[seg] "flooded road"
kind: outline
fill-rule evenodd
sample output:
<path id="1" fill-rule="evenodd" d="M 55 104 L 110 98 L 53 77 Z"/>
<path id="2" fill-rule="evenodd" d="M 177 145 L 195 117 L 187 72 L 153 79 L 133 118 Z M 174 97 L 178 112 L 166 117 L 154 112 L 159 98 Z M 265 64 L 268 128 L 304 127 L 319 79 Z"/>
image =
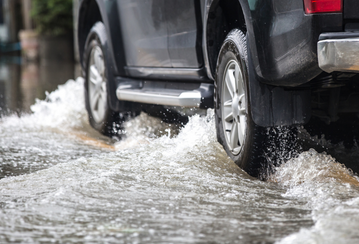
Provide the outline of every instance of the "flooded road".
<path id="1" fill-rule="evenodd" d="M 0 119 L 0 243 L 221 243 L 359 243 L 359 179 L 329 155 L 317 152 L 313 149 L 306 151 L 278 168 L 268 181 L 260 181 L 249 176 L 230 161 L 216 140 L 213 110 L 207 110 L 207 116 L 193 116 L 183 128 L 168 124 L 144 114 L 132 119 L 125 124 L 127 137 L 121 141 L 115 141 L 101 136 L 89 127 L 83 101 L 83 81 L 80 77 L 75 81 L 71 80 L 31 106 L 31 113 L 19 116 L 8 114 Z"/>

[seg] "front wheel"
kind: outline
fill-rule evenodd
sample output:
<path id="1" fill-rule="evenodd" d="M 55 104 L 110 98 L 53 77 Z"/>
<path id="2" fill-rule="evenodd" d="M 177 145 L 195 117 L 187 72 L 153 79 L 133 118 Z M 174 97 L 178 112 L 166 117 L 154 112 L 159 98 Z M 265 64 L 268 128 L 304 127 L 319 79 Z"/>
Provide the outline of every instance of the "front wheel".
<path id="1" fill-rule="evenodd" d="M 114 111 L 110 108 L 109 83 L 109 79 L 112 75 L 109 69 L 108 60 L 106 54 L 107 38 L 105 28 L 102 22 L 97 22 L 91 30 L 86 41 L 84 57 L 85 83 L 85 97 L 86 107 L 89 117 L 89 121 L 92 127 L 103 134 L 109 136 L 119 136 L 118 131 L 120 131 L 122 122 L 119 112 Z"/>
<path id="2" fill-rule="evenodd" d="M 260 172 L 264 165 L 265 159 L 263 155 L 264 128 L 258 126 L 253 122 L 250 111 L 251 108 L 250 103 L 248 81 L 248 71 L 247 52 L 246 37 L 240 30 L 236 29 L 230 32 L 223 43 L 218 57 L 216 73 L 216 84 L 215 107 L 217 138 L 229 156 L 235 163 L 249 174 L 256 177 L 260 177 Z"/>

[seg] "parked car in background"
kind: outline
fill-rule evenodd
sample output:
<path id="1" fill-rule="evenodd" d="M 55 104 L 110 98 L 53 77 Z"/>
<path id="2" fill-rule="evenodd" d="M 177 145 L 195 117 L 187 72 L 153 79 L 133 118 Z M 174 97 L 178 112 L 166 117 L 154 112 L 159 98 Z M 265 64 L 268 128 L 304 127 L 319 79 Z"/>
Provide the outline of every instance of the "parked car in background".
<path id="1" fill-rule="evenodd" d="M 137 114 L 151 106 L 169 106 L 205 108 L 214 108 L 218 141 L 234 162 L 253 176 L 258 176 L 267 158 L 263 154 L 266 138 L 265 127 L 289 126 L 307 123 L 313 115 L 328 123 L 335 122 L 342 114 L 357 114 L 359 110 L 358 76 L 359 66 L 359 1 L 355 0 L 81 0 L 79 9 L 78 30 L 79 49 L 85 82 L 86 105 L 91 125 L 102 133 L 109 135 L 116 125 L 130 115 Z"/>

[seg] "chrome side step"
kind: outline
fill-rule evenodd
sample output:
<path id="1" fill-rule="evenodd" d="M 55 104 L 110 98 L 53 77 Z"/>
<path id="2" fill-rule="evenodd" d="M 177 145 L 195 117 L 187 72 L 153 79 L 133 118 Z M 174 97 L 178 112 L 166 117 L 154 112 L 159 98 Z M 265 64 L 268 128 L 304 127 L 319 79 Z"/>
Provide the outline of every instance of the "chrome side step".
<path id="1" fill-rule="evenodd" d="M 149 87 L 143 87 L 128 85 L 121 85 L 117 88 L 116 93 L 117 97 L 119 100 L 151 104 L 172 106 L 205 108 L 208 107 L 213 107 L 213 103 L 209 102 L 211 104 L 203 104 L 213 100 L 213 84 L 208 84 L 202 83 L 197 89 L 191 90 L 174 89 Z"/>

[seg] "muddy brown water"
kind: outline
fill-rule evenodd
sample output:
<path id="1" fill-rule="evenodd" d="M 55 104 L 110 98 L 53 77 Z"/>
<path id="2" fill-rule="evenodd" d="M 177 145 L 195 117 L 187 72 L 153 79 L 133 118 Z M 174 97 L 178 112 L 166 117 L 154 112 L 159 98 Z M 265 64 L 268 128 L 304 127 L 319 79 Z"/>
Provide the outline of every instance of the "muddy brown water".
<path id="1" fill-rule="evenodd" d="M 183 128 L 163 123 L 158 119 L 143 114 L 125 123 L 127 139 L 116 141 L 103 137 L 90 128 L 83 102 L 83 80 L 79 77 L 76 81 L 70 80 L 49 94 L 46 100 L 38 100 L 31 108 L 31 112 L 18 115 L 6 114 L 0 120 L 0 243 L 222 243 L 359 243 L 359 195 L 358 178 L 331 156 L 311 149 L 281 165 L 268 181 L 261 181 L 249 176 L 230 161 L 216 139 L 212 109 L 207 111 L 207 116 L 193 116 Z M 357 148 L 351 152 L 357 154 Z"/>

